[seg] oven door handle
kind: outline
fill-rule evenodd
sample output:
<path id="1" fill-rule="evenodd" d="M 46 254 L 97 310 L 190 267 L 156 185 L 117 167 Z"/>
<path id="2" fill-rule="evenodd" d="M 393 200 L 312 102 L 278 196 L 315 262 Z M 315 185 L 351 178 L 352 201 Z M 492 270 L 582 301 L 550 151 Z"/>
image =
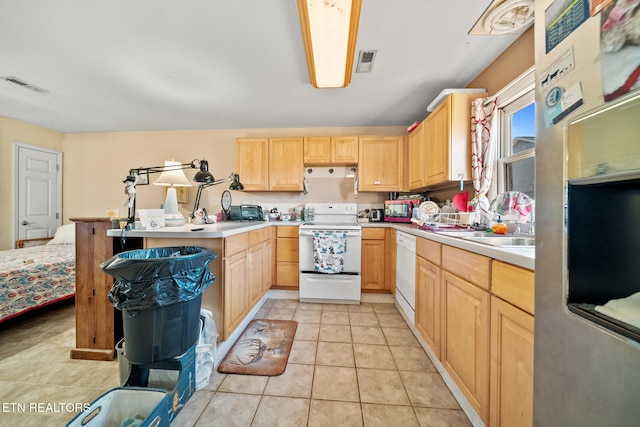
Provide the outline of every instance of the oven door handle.
<path id="1" fill-rule="evenodd" d="M 338 274 L 331 274 L 327 275 L 322 275 L 323 277 L 322 278 L 318 277 L 319 278 L 309 277 L 305 278 L 305 281 L 310 282 L 317 282 L 321 283 L 325 282 L 328 277 L 326 276 L 331 276 L 330 279 L 334 281 L 347 282 L 352 282 L 353 280 L 353 276 L 347 277 L 339 277 L 342 275 Z"/>
<path id="2" fill-rule="evenodd" d="M 352 232 L 346 232 L 346 237 L 357 237 L 362 235 L 361 231 L 356 231 Z M 299 233 L 300 236 L 313 236 L 314 231 L 308 231 L 300 230 Z M 328 231 L 339 232 L 341 231 L 333 230 L 320 230 L 323 231 Z"/>

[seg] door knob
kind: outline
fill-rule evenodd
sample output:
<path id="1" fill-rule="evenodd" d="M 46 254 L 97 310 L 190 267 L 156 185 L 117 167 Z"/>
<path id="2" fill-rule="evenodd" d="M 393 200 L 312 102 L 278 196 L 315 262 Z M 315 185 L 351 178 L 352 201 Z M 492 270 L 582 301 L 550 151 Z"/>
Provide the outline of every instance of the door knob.
<path id="1" fill-rule="evenodd" d="M 25 226 L 27 225 L 31 225 L 36 223 L 29 222 L 25 220 L 23 220 L 20 224 Z"/>

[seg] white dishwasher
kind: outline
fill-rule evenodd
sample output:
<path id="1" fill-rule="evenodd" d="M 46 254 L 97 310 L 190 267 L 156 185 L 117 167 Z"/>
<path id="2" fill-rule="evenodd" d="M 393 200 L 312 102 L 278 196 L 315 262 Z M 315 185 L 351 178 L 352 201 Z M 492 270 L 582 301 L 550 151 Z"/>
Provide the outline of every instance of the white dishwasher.
<path id="1" fill-rule="evenodd" d="M 396 241 L 397 245 L 396 270 L 396 300 L 412 324 L 415 324 L 415 309 L 416 289 L 415 285 L 416 269 L 416 236 L 403 232 L 398 231 Z"/>

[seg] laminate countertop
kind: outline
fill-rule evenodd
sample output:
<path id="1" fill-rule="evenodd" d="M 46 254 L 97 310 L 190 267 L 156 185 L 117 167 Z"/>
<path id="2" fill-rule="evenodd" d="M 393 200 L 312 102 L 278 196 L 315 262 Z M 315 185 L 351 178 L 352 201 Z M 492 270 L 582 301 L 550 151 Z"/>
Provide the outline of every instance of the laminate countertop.
<path id="1" fill-rule="evenodd" d="M 361 223 L 363 228 L 391 228 L 414 235 L 418 237 L 425 238 L 444 244 L 493 258 L 531 270 L 535 270 L 535 247 L 500 247 L 483 244 L 460 238 L 442 235 L 434 232 L 423 230 L 412 224 L 381 222 Z M 119 229 L 112 229 L 107 231 L 107 235 L 113 237 L 169 238 L 192 239 L 200 239 L 221 238 L 273 226 L 299 226 L 301 222 L 266 221 L 244 222 L 228 222 L 200 225 L 188 224 L 177 227 L 166 227 L 154 230 L 136 229 L 124 231 Z"/>

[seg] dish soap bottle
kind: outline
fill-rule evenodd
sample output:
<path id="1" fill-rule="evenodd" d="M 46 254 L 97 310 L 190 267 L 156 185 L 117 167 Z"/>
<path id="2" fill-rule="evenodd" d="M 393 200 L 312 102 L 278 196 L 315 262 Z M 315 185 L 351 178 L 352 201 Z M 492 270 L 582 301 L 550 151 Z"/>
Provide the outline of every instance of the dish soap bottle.
<path id="1" fill-rule="evenodd" d="M 506 224 L 503 223 L 500 216 L 498 216 L 498 220 L 492 226 L 492 231 L 496 234 L 504 234 L 506 233 L 508 228 Z"/>

